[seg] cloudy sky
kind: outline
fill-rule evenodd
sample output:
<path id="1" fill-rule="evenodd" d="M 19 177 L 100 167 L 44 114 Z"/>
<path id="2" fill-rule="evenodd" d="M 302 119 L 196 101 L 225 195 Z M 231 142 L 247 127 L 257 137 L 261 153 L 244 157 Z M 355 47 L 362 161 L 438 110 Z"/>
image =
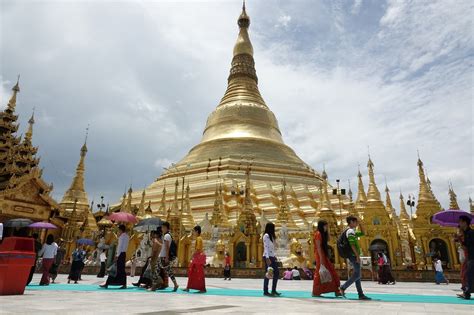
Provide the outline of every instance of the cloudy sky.
<path id="1" fill-rule="evenodd" d="M 473 2 L 466 0 L 415 1 L 349 0 L 265 1 L 247 0 L 247 10 L 251 18 L 250 35 L 254 46 L 257 71 L 262 95 L 278 119 L 284 139 L 309 165 L 320 171 L 325 163 L 330 180 L 350 180 L 355 191 L 357 169 L 359 162 L 365 179 L 368 148 L 374 162 L 379 188 L 383 189 L 385 177 L 392 192 L 392 199 L 398 209 L 398 191 L 418 193 L 417 148 L 426 166 L 435 193 L 444 207 L 448 207 L 448 181 L 452 181 L 461 206 L 467 209 L 469 193 L 474 199 L 473 168 Z M 45 179 L 55 184 L 54 195 L 59 200 L 71 181 L 78 159 L 86 128 L 90 124 L 88 147 L 86 185 L 90 198 L 98 201 L 100 194 L 113 204 L 132 182 L 134 189 L 142 189 L 160 175 L 162 168 L 184 156 L 190 148 L 200 140 L 207 116 L 215 107 L 224 93 L 234 44 L 238 32 L 236 20 L 240 13 L 241 1 L 38 1 L 0 0 L 1 27 L 0 56 L 1 105 L 6 105 L 17 74 L 21 73 L 21 89 L 17 108 L 24 132 L 26 122 L 35 106 L 36 120 L 34 142 L 38 146 Z"/>

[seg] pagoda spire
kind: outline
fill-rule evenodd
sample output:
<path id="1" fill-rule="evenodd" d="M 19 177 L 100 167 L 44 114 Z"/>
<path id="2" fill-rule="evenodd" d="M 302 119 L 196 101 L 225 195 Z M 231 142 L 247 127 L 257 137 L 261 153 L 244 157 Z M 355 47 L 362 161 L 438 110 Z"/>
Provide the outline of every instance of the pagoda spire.
<path id="1" fill-rule="evenodd" d="M 348 179 L 348 188 L 349 186 L 348 193 L 349 200 L 352 204 L 353 200 L 353 193 L 351 189 L 350 179 L 349 181 Z"/>
<path id="2" fill-rule="evenodd" d="M 283 179 L 282 186 L 282 188 L 280 192 L 280 205 L 277 216 L 277 220 L 276 222 L 278 227 L 280 227 L 284 225 L 290 228 L 297 228 L 296 224 L 293 219 L 291 214 L 287 198 L 286 181 L 287 180 Z"/>
<path id="3" fill-rule="evenodd" d="M 374 169 L 374 165 L 369 155 L 368 165 L 367 163 L 369 178 L 369 185 L 367 194 L 367 198 L 370 202 L 370 200 L 375 200 L 380 201 L 381 199 L 380 193 L 377 187 L 375 182 Z"/>
<path id="4" fill-rule="evenodd" d="M 88 128 L 86 131 L 86 137 L 85 141 L 80 150 L 80 158 L 77 166 L 75 175 L 69 188 L 64 195 L 61 203 L 64 204 L 73 203 L 76 198 L 78 205 L 84 206 L 89 204 L 87 194 L 84 187 L 85 160 L 86 155 L 88 151 L 87 146 L 87 140 Z"/>
<path id="5" fill-rule="evenodd" d="M 470 210 L 471 214 L 474 214 L 474 206 L 472 198 L 469 196 L 468 202 L 469 201 Z"/>
<path id="6" fill-rule="evenodd" d="M 367 201 L 367 197 L 365 193 L 365 190 L 362 179 L 362 175 L 359 168 L 358 175 L 358 193 L 355 205 L 355 208 L 359 209 L 363 209 L 365 206 Z"/>
<path id="7" fill-rule="evenodd" d="M 176 178 L 175 185 L 174 198 L 173 202 L 172 211 L 174 214 L 178 214 L 179 213 L 178 196 L 178 191 L 179 183 L 178 178 Z"/>
<path id="8" fill-rule="evenodd" d="M 321 189 L 321 194 L 320 211 L 331 211 L 331 206 L 327 188 L 328 184 L 328 177 L 324 166 L 323 168 L 322 177 L 323 180 L 321 184 L 322 191 Z"/>
<path id="9" fill-rule="evenodd" d="M 162 197 L 160 203 L 160 205 L 158 215 L 163 218 L 167 217 L 166 216 L 166 193 L 167 193 L 165 185 L 163 186 Z"/>
<path id="10" fill-rule="evenodd" d="M 29 120 L 28 121 L 28 125 L 29 123 L 28 129 L 25 135 L 24 141 L 30 143 L 31 145 L 32 141 L 33 131 L 33 126 L 35 122 L 34 117 L 34 109 L 33 112 Z"/>
<path id="11" fill-rule="evenodd" d="M 417 165 L 418 165 L 419 183 L 419 195 L 418 199 L 419 201 L 424 200 L 432 200 L 434 196 L 431 196 L 430 191 L 431 190 L 427 181 L 426 178 L 423 166 L 423 163 L 419 156 L 418 158 Z"/>
<path id="12" fill-rule="evenodd" d="M 20 92 L 19 83 L 20 75 L 18 75 L 16 84 L 13 86 L 12 90 L 13 92 L 11 97 L 8 103 L 7 108 L 9 111 L 14 112 L 16 107 L 16 105 L 17 93 Z"/>
<path id="13" fill-rule="evenodd" d="M 448 192 L 450 200 L 449 209 L 452 210 L 460 210 L 460 208 L 457 201 L 457 196 L 454 191 L 452 184 L 453 183 L 449 183 L 449 188 Z"/>
<path id="14" fill-rule="evenodd" d="M 410 218 L 410 216 L 409 216 L 405 206 L 404 198 L 402 194 L 402 192 L 400 192 L 400 219 L 403 220 L 409 220 Z"/>
<path id="15" fill-rule="evenodd" d="M 144 217 L 145 215 L 145 198 L 146 194 L 145 189 L 142 191 L 141 200 L 139 206 L 139 207 L 138 211 L 137 216 Z"/>
<path id="16" fill-rule="evenodd" d="M 131 186 L 130 186 L 128 190 L 128 192 L 126 204 L 125 211 L 129 213 L 132 213 L 132 196 L 133 190 Z"/>

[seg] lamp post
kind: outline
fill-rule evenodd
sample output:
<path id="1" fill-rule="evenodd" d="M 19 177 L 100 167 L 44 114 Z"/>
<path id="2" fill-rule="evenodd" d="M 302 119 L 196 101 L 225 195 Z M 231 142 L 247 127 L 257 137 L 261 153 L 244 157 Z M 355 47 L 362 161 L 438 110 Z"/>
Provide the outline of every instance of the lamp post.
<path id="1" fill-rule="evenodd" d="M 410 217 L 412 220 L 413 212 L 412 210 L 415 205 L 415 197 L 411 194 L 409 194 L 408 197 L 407 204 L 410 208 Z"/>
<path id="2" fill-rule="evenodd" d="M 338 221 L 339 226 L 342 222 L 342 207 L 341 196 L 345 196 L 346 194 L 346 190 L 342 188 L 341 190 L 340 185 L 340 180 L 338 179 L 336 179 L 337 188 L 333 189 L 332 194 L 337 196 L 338 198 L 339 203 L 340 221 Z"/>

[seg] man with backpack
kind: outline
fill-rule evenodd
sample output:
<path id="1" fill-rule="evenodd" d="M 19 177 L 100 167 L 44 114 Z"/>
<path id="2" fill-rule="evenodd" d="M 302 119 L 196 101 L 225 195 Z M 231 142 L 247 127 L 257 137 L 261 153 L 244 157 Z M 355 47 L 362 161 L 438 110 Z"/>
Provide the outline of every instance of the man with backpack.
<path id="1" fill-rule="evenodd" d="M 357 291 L 359 296 L 359 300 L 371 300 L 371 298 L 367 297 L 363 292 L 361 284 L 361 263 L 360 259 L 361 251 L 358 240 L 358 238 L 364 235 L 364 230 L 361 224 L 360 225 L 356 216 L 348 216 L 346 219 L 348 226 L 341 234 L 337 242 L 338 250 L 341 257 L 348 259 L 353 268 L 353 274 L 340 288 L 342 295 L 345 296 L 345 290 L 355 282 Z M 360 228 L 360 231 L 356 231 L 358 224 Z"/>
<path id="2" fill-rule="evenodd" d="M 162 226 L 163 238 L 162 247 L 159 255 L 159 259 L 160 269 L 166 272 L 169 278 L 173 281 L 174 287 L 173 291 L 176 292 L 179 287 L 175 278 L 172 268 L 172 266 L 177 257 L 177 247 L 170 233 L 170 226 L 169 222 L 163 222 Z"/>

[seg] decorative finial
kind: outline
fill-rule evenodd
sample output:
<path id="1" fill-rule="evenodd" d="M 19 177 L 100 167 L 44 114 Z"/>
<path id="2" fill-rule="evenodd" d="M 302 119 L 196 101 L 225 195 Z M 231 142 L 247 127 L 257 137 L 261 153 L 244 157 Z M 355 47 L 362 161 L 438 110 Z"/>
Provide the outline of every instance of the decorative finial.
<path id="1" fill-rule="evenodd" d="M 13 91 L 18 92 L 20 91 L 19 84 L 20 75 L 19 73 L 17 77 L 17 81 L 16 83 L 12 89 Z"/>
<path id="2" fill-rule="evenodd" d="M 32 114 L 28 122 L 30 125 L 35 123 L 34 117 L 35 111 L 35 107 L 33 107 L 32 112 Z"/>

